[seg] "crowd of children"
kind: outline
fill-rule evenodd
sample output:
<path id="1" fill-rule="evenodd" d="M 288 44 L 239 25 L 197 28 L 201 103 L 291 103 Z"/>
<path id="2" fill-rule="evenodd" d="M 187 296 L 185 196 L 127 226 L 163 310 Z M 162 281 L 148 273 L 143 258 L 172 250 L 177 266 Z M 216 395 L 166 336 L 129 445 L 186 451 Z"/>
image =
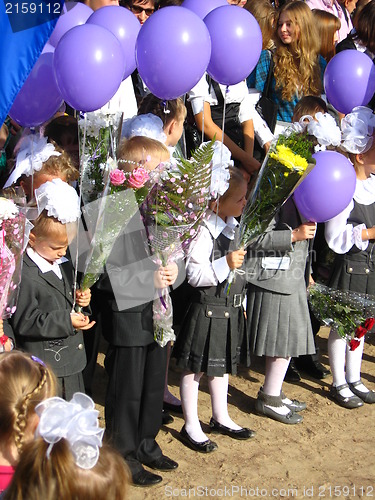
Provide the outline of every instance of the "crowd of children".
<path id="1" fill-rule="evenodd" d="M 211 453 L 219 447 L 203 431 L 199 418 L 198 394 L 201 377 L 207 376 L 212 409 L 209 431 L 243 441 L 254 437 L 256 432 L 231 420 L 227 402 L 229 375 L 236 375 L 239 363 L 249 367 L 251 355 L 265 358 L 265 377 L 254 406 L 257 413 L 286 424 L 299 424 L 307 404 L 285 396 L 282 387 L 291 360 L 313 359 L 316 349 L 306 290 L 309 284 L 311 248 L 317 232 L 336 256 L 328 281 L 331 287 L 375 295 L 373 253 L 375 237 L 374 186 L 375 164 L 375 119 L 371 108 L 358 108 L 342 119 L 342 140 L 337 150 L 349 157 L 357 176 L 355 195 L 347 208 L 324 226 L 304 219 L 291 197 L 282 205 L 267 228 L 246 250 L 237 247 L 238 223 L 260 164 L 254 157 L 255 138 L 261 144 L 260 160 L 267 153 L 274 136 L 255 108 L 252 95 L 263 91 L 272 60 L 271 96 L 279 106 L 277 134 L 296 121 L 301 130 L 329 109 L 339 123 L 339 115 L 321 99 L 323 70 L 334 49 L 334 35 L 341 23 L 334 18 L 325 53 L 319 43 L 315 23 L 332 15 L 313 15 L 307 4 L 299 0 L 285 4 L 276 11 L 271 4 L 256 6 L 249 0 L 248 10 L 268 17 L 263 29 L 269 33 L 259 63 L 246 82 L 232 87 L 227 105 L 239 127 L 221 130 L 224 108 L 221 101 L 223 89 L 206 75 L 188 94 L 186 104 L 200 134 L 213 141 L 220 160 L 207 210 L 195 237 L 178 262 L 157 262 L 146 243 L 152 241 L 141 212 L 134 213 L 115 240 L 95 288 L 92 309 L 90 289 L 80 289 L 77 262 L 71 242 L 77 237 L 82 202 L 80 194 L 77 120 L 71 116 L 58 116 L 43 126 L 43 134 L 25 131 L 12 152 L 2 187 L 21 186 L 27 201 L 27 216 L 33 224 L 25 246 L 16 310 L 0 321 L 0 382 L 0 486 L 4 499 L 126 498 L 128 483 L 148 487 L 163 481 L 154 471 L 173 471 L 179 464 L 164 454 L 156 440 L 161 424 L 174 420 L 164 410 L 182 414 L 184 423 L 177 437 L 194 452 Z M 164 101 L 142 89 L 147 94 L 140 102 L 137 115 L 124 121 L 116 160 L 117 168 L 125 177 L 140 169 L 148 176 L 167 168 L 176 173 L 176 155 L 185 153 L 184 128 L 188 110 L 182 98 Z M 366 403 L 375 403 L 375 392 L 363 385 L 360 372 L 365 338 L 353 352 L 332 328 L 327 344 L 333 380 L 329 397 L 344 408 L 357 408 Z M 86 393 L 83 372 L 87 363 L 85 343 L 95 345 L 87 354 L 95 365 L 100 334 L 109 342 L 104 364 L 109 377 L 105 401 L 106 438 L 112 446 L 103 445 L 94 403 Z M 153 302 L 166 288 L 177 303 L 175 320 L 177 339 L 162 346 L 154 339 Z M 141 22 L 159 6 L 155 1 L 136 0 L 125 3 Z M 181 373 L 180 400 L 168 390 L 168 368 L 171 355 Z M 1 128 L 0 144 L 9 145 L 10 122 Z M 68 416 L 83 419 L 83 428 L 71 425 Z M 228 277 L 234 273 L 237 277 L 228 287 Z M 323 366 L 318 379 L 329 374 Z"/>

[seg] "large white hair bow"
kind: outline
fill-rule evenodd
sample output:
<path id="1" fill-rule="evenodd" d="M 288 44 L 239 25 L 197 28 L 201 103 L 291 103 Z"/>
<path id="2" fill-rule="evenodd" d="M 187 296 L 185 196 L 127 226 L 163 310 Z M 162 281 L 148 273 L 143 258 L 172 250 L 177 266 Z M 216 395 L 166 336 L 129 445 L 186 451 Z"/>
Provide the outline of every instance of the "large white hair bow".
<path id="1" fill-rule="evenodd" d="M 45 209 L 47 212 L 48 216 L 57 218 L 63 224 L 76 221 L 80 216 L 80 205 L 79 198 L 74 188 L 59 178 L 56 178 L 51 181 L 48 181 L 35 190 L 35 196 L 38 208 L 38 215 Z"/>
<path id="2" fill-rule="evenodd" d="M 309 134 L 315 136 L 320 146 L 319 150 L 325 150 L 326 146 L 332 145 L 336 147 L 340 145 L 341 139 L 341 131 L 336 122 L 333 116 L 328 113 L 317 112 L 314 119 L 308 121 L 306 129 Z"/>
<path id="3" fill-rule="evenodd" d="M 341 146 L 344 150 L 354 154 L 365 153 L 370 149 L 373 143 L 373 133 L 375 126 L 375 115 L 370 108 L 362 106 L 353 108 L 352 112 L 346 115 L 341 122 L 342 138 L 342 142 Z"/>
<path id="4" fill-rule="evenodd" d="M 214 149 L 212 161 L 212 171 L 211 178 L 210 193 L 213 198 L 217 198 L 218 196 L 222 196 L 227 190 L 229 186 L 229 181 L 230 177 L 229 166 L 233 166 L 233 160 L 231 160 L 231 155 L 230 151 L 223 143 L 219 141 L 215 141 L 214 145 Z"/>
<path id="5" fill-rule="evenodd" d="M 56 150 L 53 144 L 47 142 L 47 137 L 39 137 L 33 134 L 24 137 L 20 145 L 16 159 L 16 165 L 4 186 L 5 188 L 10 186 L 16 182 L 22 175 L 30 176 L 36 171 L 40 171 L 44 163 L 52 156 L 59 156 L 62 154 Z"/>
<path id="6" fill-rule="evenodd" d="M 99 458 L 99 449 L 102 445 L 102 441 L 104 429 L 99 427 L 98 418 L 99 412 L 95 409 L 95 405 L 92 399 L 84 393 L 75 393 L 72 399 L 68 402 L 58 397 L 52 397 L 42 402 L 36 406 L 35 411 L 40 419 L 36 432 L 45 441 L 50 444 L 47 451 L 47 459 L 50 455 L 53 445 L 64 437 L 68 442 L 75 461 L 76 465 L 84 469 L 90 469 L 95 466 Z"/>
<path id="7" fill-rule="evenodd" d="M 122 128 L 122 136 L 128 139 L 134 136 L 142 136 L 154 139 L 159 141 L 165 144 L 167 137 L 163 130 L 163 123 L 161 118 L 151 113 L 144 114 L 138 115 L 124 121 Z"/>

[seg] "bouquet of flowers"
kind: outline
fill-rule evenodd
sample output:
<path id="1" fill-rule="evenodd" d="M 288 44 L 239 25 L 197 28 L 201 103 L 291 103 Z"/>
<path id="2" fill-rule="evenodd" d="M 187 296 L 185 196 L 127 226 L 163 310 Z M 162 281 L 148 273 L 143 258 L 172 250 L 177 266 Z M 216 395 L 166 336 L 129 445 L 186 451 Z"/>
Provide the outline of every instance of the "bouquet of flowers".
<path id="1" fill-rule="evenodd" d="M 127 172 L 117 169 L 110 171 L 106 186 L 100 199 L 85 206 L 82 211 L 86 218 L 86 222 L 91 220 L 95 221 L 88 253 L 85 262 L 81 284 L 83 290 L 90 288 L 99 278 L 103 272 L 105 264 L 112 250 L 114 243 L 121 231 L 134 215 L 152 187 L 159 177 L 159 168 L 152 172 L 146 171 L 141 165 L 131 172 Z"/>
<path id="2" fill-rule="evenodd" d="M 19 209 L 13 200 L 4 197 L 0 197 L 0 309 L 1 319 L 9 318 L 15 311 L 18 294 L 18 286 L 21 280 L 22 256 L 24 248 L 24 239 L 26 223 L 26 217 Z"/>
<path id="3" fill-rule="evenodd" d="M 98 112 L 87 113 L 78 122 L 81 168 L 81 178 L 80 182 L 82 199 L 86 203 L 96 200 L 103 192 L 108 179 L 109 172 L 115 167 L 116 152 L 121 132 L 122 118 L 122 113 L 118 112 L 113 114 Z"/>
<path id="4" fill-rule="evenodd" d="M 244 210 L 241 217 L 238 234 L 237 247 L 245 249 L 259 236 L 266 230 L 276 213 L 292 194 L 297 187 L 314 166 L 315 161 L 312 157 L 314 150 L 314 143 L 305 132 L 301 133 L 290 131 L 284 135 L 280 135 L 272 144 L 264 160 L 255 183 L 250 193 Z M 229 275 L 227 285 L 228 292 L 238 270 L 232 270 Z"/>
<path id="5" fill-rule="evenodd" d="M 280 135 L 272 145 L 262 165 L 256 182 L 250 194 L 245 208 L 241 217 L 239 229 L 239 248 L 245 248 L 256 238 L 265 231 L 275 214 L 290 196 L 314 166 L 315 161 L 312 157 L 314 150 L 314 144 L 305 133 L 292 132 L 287 135 Z"/>
<path id="6" fill-rule="evenodd" d="M 165 169 L 140 208 L 143 221 L 147 231 L 150 249 L 155 263 L 164 266 L 184 256 L 184 252 L 197 234 L 198 228 L 207 209 L 210 196 L 212 161 L 214 150 L 214 141 L 201 145 L 193 154 L 191 161 L 179 157 L 169 170 Z M 158 345 L 165 346 L 169 340 L 176 340 L 172 326 L 172 305 L 168 288 L 159 289 L 159 295 L 153 303 L 154 337 Z"/>
<path id="7" fill-rule="evenodd" d="M 375 324 L 375 297 L 356 292 L 332 289 L 324 285 L 315 283 L 308 288 L 308 299 L 312 310 L 317 319 L 325 325 L 333 327 L 336 331 L 349 345 L 351 350 L 355 350 L 360 345 L 360 340 L 366 333 L 372 329 Z"/>

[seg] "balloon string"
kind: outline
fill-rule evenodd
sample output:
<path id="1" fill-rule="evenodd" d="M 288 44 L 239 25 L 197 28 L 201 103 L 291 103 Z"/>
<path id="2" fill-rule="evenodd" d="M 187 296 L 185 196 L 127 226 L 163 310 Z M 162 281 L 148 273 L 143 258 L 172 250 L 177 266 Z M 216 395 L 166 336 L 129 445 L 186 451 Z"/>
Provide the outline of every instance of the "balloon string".
<path id="1" fill-rule="evenodd" d="M 83 176 L 83 174 L 85 157 L 84 153 L 86 145 L 87 120 L 87 115 L 85 112 L 84 117 L 84 121 L 83 144 L 82 151 L 80 151 L 80 170 L 79 193 L 79 205 L 81 208 L 82 200 Z M 73 291 L 73 305 L 72 310 L 75 311 L 76 301 L 77 281 L 78 271 L 78 267 L 79 247 L 78 243 L 79 241 L 79 237 L 80 219 L 77 219 L 76 247 L 75 252 L 74 280 Z"/>
<path id="2" fill-rule="evenodd" d="M 201 143 L 205 142 L 204 141 L 204 136 L 205 120 L 205 115 L 204 108 L 205 110 L 204 104 L 204 100 L 203 98 L 203 102 L 202 119 L 202 130 Z"/>
<path id="3" fill-rule="evenodd" d="M 35 199 L 34 186 L 34 169 L 33 165 L 34 159 L 34 145 L 35 133 L 35 129 L 34 127 L 30 127 L 30 131 L 32 136 L 31 147 L 31 166 L 32 170 L 31 179 L 31 196 L 30 194 L 31 199 L 30 201 L 34 199 Z"/>

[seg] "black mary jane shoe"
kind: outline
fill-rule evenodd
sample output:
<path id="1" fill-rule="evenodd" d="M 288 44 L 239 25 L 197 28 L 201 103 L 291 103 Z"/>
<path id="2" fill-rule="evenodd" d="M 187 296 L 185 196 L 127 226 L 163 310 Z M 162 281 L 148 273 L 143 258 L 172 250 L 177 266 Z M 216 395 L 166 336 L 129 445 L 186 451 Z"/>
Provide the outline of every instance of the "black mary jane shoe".
<path id="1" fill-rule="evenodd" d="M 132 475 L 132 481 L 133 485 L 142 487 L 146 487 L 155 485 L 161 482 L 162 481 L 162 477 L 158 475 L 152 473 L 144 469 L 142 469 L 142 470 Z"/>
<path id="2" fill-rule="evenodd" d="M 359 381 L 351 383 L 349 382 L 348 384 L 351 391 L 364 402 L 368 404 L 372 404 L 375 403 L 375 391 L 371 390 L 366 391 L 368 392 L 363 392 L 357 389 L 357 386 L 362 384 L 362 383 L 361 379 Z"/>
<path id="3" fill-rule="evenodd" d="M 354 409 L 363 406 L 363 400 L 356 395 L 345 397 L 340 394 L 340 391 L 346 388 L 350 388 L 348 384 L 343 384 L 339 386 L 331 386 L 329 394 L 330 398 L 332 399 L 341 406 L 348 409 Z"/>
<path id="4" fill-rule="evenodd" d="M 242 428 L 238 430 L 231 429 L 221 424 L 212 417 L 209 424 L 211 432 L 219 433 L 230 437 L 239 440 L 246 440 L 254 437 L 256 433 L 252 430 L 247 428 Z"/>
<path id="5" fill-rule="evenodd" d="M 301 380 L 301 376 L 294 362 L 294 359 L 291 359 L 284 380 L 290 382 L 297 382 Z"/>
<path id="6" fill-rule="evenodd" d="M 160 457 L 149 463 L 147 463 L 143 464 L 155 470 L 164 471 L 169 471 L 177 469 L 178 465 L 178 463 L 168 457 L 164 455 L 161 455 Z"/>
<path id="7" fill-rule="evenodd" d="M 179 435 L 181 442 L 189 447 L 193 450 L 202 453 L 210 453 L 214 451 L 218 448 L 217 444 L 209 439 L 203 442 L 198 442 L 192 439 L 189 435 L 186 430 L 185 425 L 184 425 L 181 430 Z"/>

